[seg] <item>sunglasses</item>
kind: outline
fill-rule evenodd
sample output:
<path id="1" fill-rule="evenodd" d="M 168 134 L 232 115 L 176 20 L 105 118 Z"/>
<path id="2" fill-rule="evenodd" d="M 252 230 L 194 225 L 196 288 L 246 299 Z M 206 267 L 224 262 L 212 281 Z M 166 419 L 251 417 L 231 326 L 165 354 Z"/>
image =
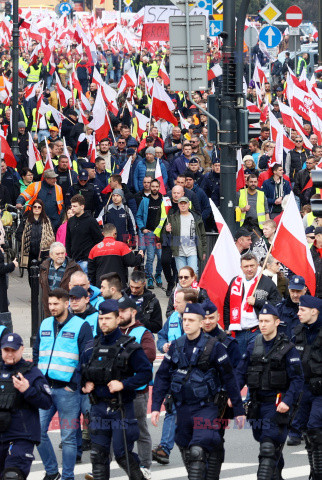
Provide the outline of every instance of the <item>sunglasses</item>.
<path id="1" fill-rule="evenodd" d="M 42 209 L 42 207 L 40 206 L 33 206 L 33 209 Z"/>
<path id="2" fill-rule="evenodd" d="M 187 280 L 191 277 L 189 276 L 178 276 L 179 280 L 183 280 L 181 279 Z"/>
<path id="3" fill-rule="evenodd" d="M 315 238 L 315 236 L 313 235 L 307 235 L 307 238 L 310 239 L 314 240 Z"/>
<path id="4" fill-rule="evenodd" d="M 295 143 L 301 143 L 304 141 L 302 140 L 295 140 Z"/>

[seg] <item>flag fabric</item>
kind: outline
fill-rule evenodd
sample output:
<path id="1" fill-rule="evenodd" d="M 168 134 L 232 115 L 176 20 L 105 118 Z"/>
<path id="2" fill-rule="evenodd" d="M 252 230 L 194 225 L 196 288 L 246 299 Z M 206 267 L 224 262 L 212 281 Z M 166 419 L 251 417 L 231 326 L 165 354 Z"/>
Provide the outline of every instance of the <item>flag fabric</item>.
<path id="1" fill-rule="evenodd" d="M 166 86 L 170 84 L 170 79 L 165 67 L 164 62 L 163 60 L 159 69 L 158 74 L 162 79 L 164 83 L 165 87 Z"/>
<path id="2" fill-rule="evenodd" d="M 24 98 L 26 101 L 29 100 L 35 96 L 35 93 L 36 89 L 40 88 L 43 82 L 41 79 L 40 81 L 36 83 L 26 87 L 24 91 Z"/>
<path id="3" fill-rule="evenodd" d="M 132 156 L 130 156 L 124 166 L 120 174 L 122 178 L 122 183 L 123 183 L 127 184 L 128 182 L 130 171 L 132 163 Z"/>
<path id="4" fill-rule="evenodd" d="M 91 163 L 95 163 L 96 157 L 96 146 L 95 131 L 94 131 L 92 136 L 92 140 L 89 146 L 87 157 L 88 157 Z"/>
<path id="5" fill-rule="evenodd" d="M 65 137 L 63 137 L 63 142 L 64 146 L 63 153 L 68 158 L 69 164 L 69 169 L 72 169 L 72 162 L 68 151 L 67 148 Z"/>
<path id="6" fill-rule="evenodd" d="M 221 231 L 211 254 L 205 267 L 199 282 L 199 287 L 206 289 L 209 297 L 216 305 L 220 314 L 220 321 L 222 327 L 223 325 L 223 312 L 224 300 L 230 284 L 233 278 L 241 274 L 240 265 L 240 254 L 236 246 L 231 233 L 227 225 L 225 223 Z"/>
<path id="7" fill-rule="evenodd" d="M 69 98 L 72 98 L 72 93 L 68 90 L 62 86 L 60 79 L 58 74 L 56 72 L 56 82 L 57 90 L 59 97 L 60 104 L 62 108 L 63 108 L 67 107 Z"/>
<path id="8" fill-rule="evenodd" d="M 34 143 L 30 132 L 28 132 L 29 141 L 28 144 L 28 167 L 32 170 L 36 163 L 36 162 L 40 160 L 41 162 L 41 157 L 39 152 Z"/>
<path id="9" fill-rule="evenodd" d="M 8 166 L 14 168 L 16 168 L 17 164 L 17 162 L 11 149 L 8 143 L 2 133 L 3 132 L 0 132 L 1 150 L 1 158 L 3 158 Z"/>
<path id="10" fill-rule="evenodd" d="M 211 198 L 209 200 L 212 211 L 216 225 L 218 231 L 220 234 L 222 230 L 225 225 L 227 225 L 218 208 L 215 204 Z"/>
<path id="11" fill-rule="evenodd" d="M 245 188 L 246 185 L 244 171 L 242 157 L 241 149 L 238 149 L 237 152 L 237 164 L 236 183 L 236 191 L 238 191 L 242 188 Z"/>
<path id="12" fill-rule="evenodd" d="M 46 162 L 44 166 L 44 170 L 41 179 L 43 180 L 45 171 L 50 169 L 54 169 L 53 163 L 51 158 L 49 149 L 47 141 L 47 139 L 45 136 L 45 143 L 47 151 L 46 158 Z"/>
<path id="13" fill-rule="evenodd" d="M 301 216 L 295 200 L 293 192 L 291 192 L 288 202 L 280 221 L 274 238 L 272 243 L 273 245 L 271 252 L 272 256 L 275 258 L 297 275 L 304 277 L 306 284 L 310 291 L 311 295 L 315 295 L 316 285 L 315 269 L 310 249 L 306 239 L 305 232 Z"/>
<path id="14" fill-rule="evenodd" d="M 153 95 L 151 111 L 152 116 L 158 119 L 164 119 L 176 126 L 178 125 L 178 121 L 174 116 L 172 112 L 175 108 L 173 103 L 171 99 L 159 83 L 155 80 L 153 90 Z"/>
<path id="15" fill-rule="evenodd" d="M 308 181 L 304 187 L 301 192 L 302 193 L 306 190 L 313 187 L 313 182 L 311 176 Z"/>
<path id="16" fill-rule="evenodd" d="M 218 77 L 222 75 L 222 67 L 217 62 L 212 68 L 208 70 L 207 74 L 208 78 L 208 81 L 210 81 L 213 79 Z"/>
<path id="17" fill-rule="evenodd" d="M 161 169 L 159 158 L 157 158 L 157 160 L 155 172 L 155 177 L 160 183 L 160 190 L 159 190 L 162 195 L 166 195 L 166 191 L 162 174 Z"/>
<path id="18" fill-rule="evenodd" d="M 101 88 L 98 88 L 98 90 L 95 102 L 92 113 L 93 113 L 93 118 L 89 125 L 96 133 L 96 138 L 99 143 L 103 138 L 107 138 L 109 134 L 110 130 L 110 126 L 109 117 L 107 116 L 106 107 L 102 94 Z"/>

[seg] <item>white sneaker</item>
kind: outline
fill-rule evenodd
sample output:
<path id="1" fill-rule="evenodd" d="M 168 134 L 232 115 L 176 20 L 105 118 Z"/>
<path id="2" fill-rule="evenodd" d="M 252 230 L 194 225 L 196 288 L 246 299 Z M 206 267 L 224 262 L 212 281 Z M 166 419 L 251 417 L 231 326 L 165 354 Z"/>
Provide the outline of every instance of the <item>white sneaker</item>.
<path id="1" fill-rule="evenodd" d="M 151 470 L 147 468 L 143 467 L 140 467 L 141 471 L 143 475 L 146 480 L 151 480 L 152 478 Z"/>

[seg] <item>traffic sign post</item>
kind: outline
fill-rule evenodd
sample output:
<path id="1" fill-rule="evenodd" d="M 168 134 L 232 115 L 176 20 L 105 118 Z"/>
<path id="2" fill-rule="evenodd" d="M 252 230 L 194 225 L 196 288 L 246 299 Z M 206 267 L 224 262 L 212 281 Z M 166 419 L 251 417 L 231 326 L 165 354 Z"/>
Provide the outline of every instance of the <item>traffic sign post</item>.
<path id="1" fill-rule="evenodd" d="M 286 10 L 286 14 L 285 15 L 286 21 L 290 26 L 291 27 L 295 28 L 300 26 L 302 22 L 303 18 L 303 13 L 300 7 L 293 5 Z M 294 50 L 295 54 L 294 63 L 295 74 L 296 74 L 297 66 L 297 37 L 295 34 L 294 41 Z"/>
<path id="2" fill-rule="evenodd" d="M 209 36 L 211 37 L 215 37 L 219 35 L 223 30 L 223 21 L 210 20 L 209 23 Z"/>
<path id="3" fill-rule="evenodd" d="M 280 17 L 281 13 L 278 9 L 278 8 L 274 6 L 272 2 L 269 2 L 259 13 L 259 14 L 267 23 L 272 24 Z"/>
<path id="4" fill-rule="evenodd" d="M 294 6 L 289 7 L 286 11 L 285 18 L 287 23 L 292 27 L 299 27 L 301 24 L 303 20 L 303 13 L 300 7 L 294 5 Z"/>

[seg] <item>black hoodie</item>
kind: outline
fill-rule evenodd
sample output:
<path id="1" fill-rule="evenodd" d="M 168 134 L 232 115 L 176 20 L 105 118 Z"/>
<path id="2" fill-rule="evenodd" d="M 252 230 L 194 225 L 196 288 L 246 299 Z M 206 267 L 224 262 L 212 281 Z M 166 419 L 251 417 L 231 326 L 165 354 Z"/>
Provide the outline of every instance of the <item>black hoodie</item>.
<path id="1" fill-rule="evenodd" d="M 66 239 L 66 248 L 68 256 L 76 261 L 86 260 L 87 262 L 90 250 L 97 244 L 103 240 L 103 235 L 97 221 L 88 212 L 84 212 L 80 217 L 74 216 L 68 219 Z"/>

